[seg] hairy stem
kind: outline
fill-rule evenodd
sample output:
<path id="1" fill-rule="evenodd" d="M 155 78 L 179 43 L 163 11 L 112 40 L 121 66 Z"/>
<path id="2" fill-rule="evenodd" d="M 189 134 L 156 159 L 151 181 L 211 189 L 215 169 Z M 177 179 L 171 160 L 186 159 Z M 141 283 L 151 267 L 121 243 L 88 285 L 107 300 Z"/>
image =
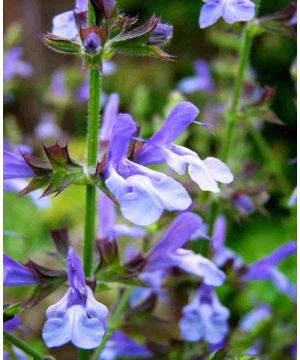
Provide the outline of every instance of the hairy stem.
<path id="1" fill-rule="evenodd" d="M 93 355 L 92 360 L 97 360 L 102 351 L 109 340 L 113 332 L 113 331 L 117 329 L 121 318 L 123 313 L 124 313 L 126 307 L 131 293 L 131 287 L 127 287 L 127 288 L 124 292 L 114 313 L 112 317 L 108 323 L 107 329 L 103 337 L 102 341 L 100 345 L 95 351 Z"/>
<path id="2" fill-rule="evenodd" d="M 99 125 L 100 121 L 99 116 L 100 106 L 99 108 L 100 92 L 100 74 L 98 69 L 92 68 L 90 70 L 89 94 L 88 117 L 87 148 L 87 165 L 89 168 L 95 166 L 97 162 L 98 136 Z M 85 222 L 84 235 L 84 252 L 83 259 L 85 276 L 89 278 L 92 274 L 92 264 L 94 245 L 96 219 L 96 190 L 94 185 L 87 185 L 86 192 Z"/>
<path id="3" fill-rule="evenodd" d="M 31 357 L 35 360 L 39 360 L 52 359 L 48 356 L 42 355 L 40 354 L 23 341 L 24 340 L 19 339 L 10 333 L 9 333 L 5 331 L 3 333 L 3 338 L 10 343 L 18 348 Z"/>

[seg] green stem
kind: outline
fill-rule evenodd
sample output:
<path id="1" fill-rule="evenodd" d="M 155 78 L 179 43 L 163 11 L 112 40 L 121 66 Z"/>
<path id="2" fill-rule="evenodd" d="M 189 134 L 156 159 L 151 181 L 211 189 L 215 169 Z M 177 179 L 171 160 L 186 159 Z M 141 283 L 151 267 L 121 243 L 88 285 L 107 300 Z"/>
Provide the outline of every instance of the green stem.
<path id="1" fill-rule="evenodd" d="M 239 105 L 243 84 L 248 63 L 253 36 L 249 30 L 250 29 L 247 25 L 243 31 L 241 40 L 240 53 L 240 60 L 233 93 L 232 102 L 229 110 L 226 115 L 226 126 L 225 139 L 222 151 L 222 155 L 224 162 L 228 162 L 227 161 L 229 157 L 233 139 L 235 123 L 237 119 Z"/>
<path id="2" fill-rule="evenodd" d="M 93 355 L 92 360 L 97 360 L 102 351 L 109 340 L 113 332 L 117 329 L 128 302 L 131 294 L 131 287 L 127 287 L 127 288 L 123 294 L 115 311 L 112 317 L 108 323 L 107 329 L 102 339 L 102 341 L 99 347 L 95 350 Z"/>
<path id="3" fill-rule="evenodd" d="M 100 75 L 99 70 L 95 68 L 91 68 L 90 71 L 89 93 L 88 118 L 87 147 L 87 164 L 88 168 L 96 166 L 97 161 L 98 139 L 98 133 L 100 121 L 99 116 L 100 108 L 99 104 L 100 98 Z M 92 274 L 92 264 L 94 245 L 96 218 L 96 190 L 94 185 L 87 185 L 86 192 L 85 224 L 84 235 L 84 250 L 83 259 L 85 276 L 89 278 Z"/>
<path id="4" fill-rule="evenodd" d="M 25 353 L 30 356 L 35 360 L 41 360 L 50 359 L 50 357 L 43 355 L 40 354 L 34 350 L 27 344 L 22 340 L 19 339 L 10 333 L 9 333 L 5 331 L 4 330 L 3 335 L 4 340 L 5 340 L 12 344 L 21 350 Z"/>

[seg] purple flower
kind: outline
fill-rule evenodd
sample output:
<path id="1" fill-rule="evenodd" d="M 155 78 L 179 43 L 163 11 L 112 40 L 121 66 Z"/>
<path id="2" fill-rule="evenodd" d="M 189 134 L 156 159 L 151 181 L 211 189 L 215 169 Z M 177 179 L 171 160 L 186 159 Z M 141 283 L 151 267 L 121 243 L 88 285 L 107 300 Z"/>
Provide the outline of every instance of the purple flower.
<path id="1" fill-rule="evenodd" d="M 25 178 L 31 178 L 35 176 L 33 172 L 27 164 L 23 157 L 14 153 L 12 153 L 6 150 L 4 150 L 3 155 L 3 170 L 4 180 L 10 179 Z"/>
<path id="2" fill-rule="evenodd" d="M 103 351 L 99 357 L 99 360 L 114 360 L 120 357 L 133 358 L 135 359 L 140 358 L 144 358 L 142 359 L 148 358 L 152 356 L 151 352 L 143 345 L 140 344 L 131 339 L 120 331 L 115 331 L 112 335 L 110 339 L 107 343 Z"/>
<path id="3" fill-rule="evenodd" d="M 149 45 L 155 45 L 160 46 L 164 45 L 168 42 L 169 42 L 172 37 L 173 33 L 173 26 L 166 24 L 158 23 L 151 35 L 147 43 Z"/>
<path id="4" fill-rule="evenodd" d="M 246 281 L 263 281 L 268 280 L 272 281 L 275 287 L 281 292 L 288 295 L 292 300 L 296 298 L 296 289 L 295 285 L 291 284 L 283 273 L 279 271 L 276 267 L 276 265 L 283 261 L 287 257 L 295 253 L 297 247 L 296 242 L 290 241 L 281 246 L 263 259 L 258 261 L 254 263 L 249 266 L 246 273 L 241 276 L 241 280 Z"/>
<path id="5" fill-rule="evenodd" d="M 226 183 L 232 182 L 233 176 L 228 167 L 221 161 L 211 156 L 202 161 L 197 154 L 185 147 L 171 144 L 195 119 L 199 112 L 197 108 L 189 102 L 181 102 L 174 108 L 160 128 L 143 146 L 135 155 L 135 161 L 142 165 L 148 165 L 162 163 L 166 162 L 168 166 L 180 175 L 184 174 L 187 167 L 189 175 L 193 181 L 197 183 L 200 188 L 205 191 L 220 192 L 217 182 Z"/>
<path id="6" fill-rule="evenodd" d="M 100 344 L 105 331 L 105 320 L 108 314 L 106 306 L 96 301 L 92 291 L 85 283 L 81 262 L 74 250 L 70 246 L 67 258 L 67 271 L 70 288 L 61 300 L 47 309 L 46 314 L 47 320 L 43 328 L 42 333 L 43 338 L 48 348 L 62 346 L 70 341 L 76 346 L 83 349 L 91 349 L 96 347 Z"/>
<path id="7" fill-rule="evenodd" d="M 242 194 L 238 194 L 233 196 L 233 204 L 236 209 L 242 214 L 250 214 L 256 209 L 252 200 L 249 196 Z"/>
<path id="8" fill-rule="evenodd" d="M 209 67 L 207 62 L 203 60 L 198 60 L 194 63 L 194 67 L 196 75 L 197 76 L 193 76 L 185 78 L 180 81 L 179 80 L 178 86 L 177 86 L 179 90 L 185 93 L 192 93 L 197 91 L 210 92 L 212 91 L 213 87 L 213 81 L 210 72 Z"/>
<path id="9" fill-rule="evenodd" d="M 116 93 L 112 93 L 108 98 L 106 106 L 105 106 L 103 115 L 102 124 L 100 131 L 99 137 L 100 143 L 100 152 L 103 153 L 107 151 L 107 148 L 109 144 L 110 139 L 111 139 L 113 127 L 116 121 L 118 113 L 119 113 L 119 95 Z"/>
<path id="10" fill-rule="evenodd" d="M 54 138 L 58 138 L 59 137 L 61 132 L 59 128 L 55 123 L 54 118 L 55 118 L 53 113 L 43 113 L 40 121 L 38 125 L 36 126 L 35 131 L 35 135 L 40 139 Z"/>
<path id="11" fill-rule="evenodd" d="M 200 14 L 199 21 L 200 28 L 205 28 L 215 23 L 222 17 L 227 23 L 232 24 L 236 22 L 243 21 L 248 21 L 252 19 L 255 15 L 255 5 L 252 1 L 248 0 L 204 0 L 205 4 L 202 6 Z"/>
<path id="12" fill-rule="evenodd" d="M 121 213 L 125 218 L 138 225 L 149 225 L 159 219 L 164 209 L 170 211 L 178 211 L 187 209 L 191 204 L 191 199 L 183 186 L 171 178 L 157 171 L 148 169 L 127 159 L 128 148 L 131 140 L 137 131 L 137 128 L 130 115 L 126 114 L 119 114 L 112 130 L 111 140 L 109 146 L 106 165 L 104 171 L 104 177 L 106 186 L 114 196 L 120 205 Z"/>
<path id="13" fill-rule="evenodd" d="M 98 235 L 100 239 L 108 240 L 110 242 L 118 238 L 123 236 L 127 237 L 134 238 L 144 237 L 146 233 L 141 227 L 135 226 L 129 226 L 125 224 L 116 224 L 116 213 L 114 204 L 110 198 L 102 192 L 100 192 L 98 204 L 98 208 L 99 226 Z"/>
<path id="14" fill-rule="evenodd" d="M 15 76 L 20 76 L 25 78 L 30 76 L 31 75 L 33 71 L 31 66 L 27 63 L 21 60 L 20 59 L 23 53 L 23 50 L 19 47 L 14 47 L 12 48 L 11 48 L 5 53 L 3 63 L 3 79 L 4 83 L 5 83 L 12 80 Z"/>
<path id="15" fill-rule="evenodd" d="M 90 32 L 86 37 L 84 40 L 83 44 L 85 52 L 86 53 L 90 55 L 94 55 L 99 53 L 101 49 L 101 40 L 99 36 L 94 32 Z"/>
<path id="16" fill-rule="evenodd" d="M 3 257 L 3 270 L 4 274 L 3 285 L 6 286 L 18 286 L 31 285 L 38 284 L 39 281 L 35 272 L 29 268 L 15 261 L 8 256 L 4 252 Z"/>
<path id="17" fill-rule="evenodd" d="M 211 344 L 218 344 L 224 339 L 227 334 L 229 329 L 227 321 L 229 317 L 229 311 L 219 301 L 215 292 L 211 287 L 203 285 L 197 293 L 192 302 L 183 308 L 183 315 L 179 323 L 182 336 L 186 341 L 196 342 L 202 339 Z"/>
<path id="18" fill-rule="evenodd" d="M 3 325 L 4 331 L 11 331 L 17 328 L 20 324 L 20 317 L 16 315 L 11 319 L 9 320 L 4 322 Z"/>
<path id="19" fill-rule="evenodd" d="M 269 318 L 272 315 L 270 306 L 266 305 L 260 305 L 256 307 L 251 311 L 242 317 L 239 323 L 239 328 L 243 331 L 251 331 L 259 322 Z"/>
<path id="20" fill-rule="evenodd" d="M 56 98 L 60 101 L 63 99 L 63 100 L 67 97 L 66 80 L 64 72 L 62 70 L 58 70 L 53 73 L 51 77 L 50 92 L 52 96 Z"/>
<path id="21" fill-rule="evenodd" d="M 228 261 L 233 261 L 233 269 L 239 269 L 243 264 L 242 258 L 231 250 L 224 246 L 226 234 L 226 221 L 225 217 L 221 215 L 222 216 L 218 216 L 215 222 L 211 239 L 212 244 L 213 260 L 219 267 L 223 267 Z"/>
<path id="22" fill-rule="evenodd" d="M 224 273 L 217 268 L 211 261 L 199 254 L 195 254 L 193 251 L 184 249 L 182 247 L 202 224 L 202 219 L 190 212 L 179 214 L 170 226 L 165 234 L 154 246 L 150 251 L 147 257 L 147 263 L 144 269 L 145 272 L 150 274 L 155 271 L 160 270 L 166 270 L 172 267 L 177 267 L 186 272 L 203 278 L 203 282 L 208 285 L 215 286 L 220 286 L 224 281 L 225 277 Z"/>

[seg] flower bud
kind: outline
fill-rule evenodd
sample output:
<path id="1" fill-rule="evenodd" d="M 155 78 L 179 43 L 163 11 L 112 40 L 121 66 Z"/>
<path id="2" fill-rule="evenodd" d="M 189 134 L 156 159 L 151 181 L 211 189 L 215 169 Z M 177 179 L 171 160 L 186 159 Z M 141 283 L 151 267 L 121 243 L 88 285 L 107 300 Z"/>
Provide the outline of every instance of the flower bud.
<path id="1" fill-rule="evenodd" d="M 158 46 L 165 45 L 172 37 L 173 31 L 173 27 L 170 25 L 166 24 L 158 23 L 150 37 L 147 43 L 149 44 L 147 45 L 160 45 Z"/>
<path id="2" fill-rule="evenodd" d="M 86 37 L 83 44 L 85 53 L 89 54 L 90 55 L 95 55 L 99 53 L 101 49 L 101 42 L 100 37 L 94 32 L 90 32 Z"/>

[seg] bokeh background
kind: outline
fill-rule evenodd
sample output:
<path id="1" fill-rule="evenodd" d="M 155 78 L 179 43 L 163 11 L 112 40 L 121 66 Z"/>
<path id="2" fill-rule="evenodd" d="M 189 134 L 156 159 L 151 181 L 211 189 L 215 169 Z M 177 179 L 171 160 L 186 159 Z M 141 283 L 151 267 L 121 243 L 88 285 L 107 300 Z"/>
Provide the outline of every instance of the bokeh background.
<path id="1" fill-rule="evenodd" d="M 223 108 L 229 102 L 237 64 L 236 41 L 226 41 L 228 35 L 234 37 L 238 27 L 232 31 L 222 20 L 215 26 L 200 31 L 198 19 L 201 2 L 196 0 L 155 0 L 151 1 L 119 0 L 118 5 L 126 14 L 139 15 L 141 20 L 145 20 L 154 13 L 163 21 L 174 25 L 174 38 L 166 50 L 177 57 L 177 62 L 160 62 L 152 59 L 115 57 L 116 71 L 104 77 L 103 88 L 105 94 L 119 92 L 121 112 L 130 112 L 141 127 L 141 137 L 150 137 L 171 105 L 181 98 L 190 100 L 201 109 L 200 121 L 210 122 L 215 132 L 215 136 L 195 125 L 182 141 L 203 157 L 217 155 L 224 137 L 224 125 Z M 227 244 L 244 257 L 247 263 L 257 260 L 284 242 L 295 239 L 296 234 L 295 209 L 286 206 L 296 184 L 296 116 L 295 64 L 296 54 L 296 43 L 291 37 L 268 33 L 255 39 L 251 56 L 252 72 L 247 75 L 249 83 L 272 86 L 277 90 L 271 105 L 275 114 L 285 124 L 281 125 L 260 121 L 258 126 L 267 146 L 267 151 L 256 143 L 246 126 L 240 125 L 237 131 L 230 165 L 236 175 L 249 163 L 255 167 L 255 175 L 247 182 L 241 182 L 235 186 L 245 188 L 263 185 L 264 195 L 267 200 L 260 209 L 246 217 L 242 217 L 230 206 L 230 200 L 225 200 L 224 211 L 228 216 L 228 231 Z M 73 0 L 4 0 L 4 52 L 12 46 L 20 46 L 23 50 L 22 59 L 32 65 L 32 75 L 25 78 L 17 77 L 5 85 L 4 110 L 4 137 L 14 146 L 21 144 L 31 145 L 38 154 L 41 142 L 52 144 L 54 139 L 37 139 L 36 128 L 44 116 L 51 116 L 61 129 L 59 139 L 68 141 L 73 159 L 83 160 L 86 124 L 86 101 L 78 100 L 77 93 L 86 75 L 79 59 L 54 53 L 40 43 L 38 34 L 50 30 L 53 15 L 72 8 Z M 84 204 L 83 190 L 79 187 L 70 187 L 60 196 L 51 200 L 51 205 L 44 208 L 39 207 L 28 197 L 20 198 L 14 193 L 6 193 L 4 197 L 4 249 L 12 258 L 25 262 L 29 257 L 45 265 L 51 264 L 51 259 L 44 253 L 54 249 L 49 234 L 49 228 L 68 226 L 71 233 L 71 240 L 80 252 L 81 247 Z M 235 310 L 231 320 L 233 327 L 240 315 L 250 309 L 253 300 L 273 304 L 275 330 L 270 331 L 270 345 L 266 352 L 274 359 L 289 359 L 290 355 L 285 350 L 284 337 L 291 339 L 295 331 L 295 308 L 287 297 L 277 292 L 270 284 L 250 284 L 245 291 L 236 298 L 224 290 L 223 303 L 230 303 Z M 194 73 L 193 62 L 200 58 L 206 60 L 210 67 L 216 88 L 212 94 L 197 92 L 186 96 L 175 91 L 179 80 Z M 42 349 L 44 344 L 38 340 L 44 320 L 44 309 L 59 298 L 59 294 L 55 293 L 23 316 L 23 335 Z M 288 0 L 263 0 L 261 7 L 261 15 L 272 13 L 288 5 Z M 23 300 L 30 294 L 31 289 L 6 289 L 5 302 L 11 303 Z M 292 256 L 280 266 L 292 282 L 296 280 L 296 258 Z M 57 94 L 51 87 L 54 74 L 65 77 L 65 92 Z M 73 359 L 73 350 L 70 345 L 66 350 L 52 351 L 60 359 Z M 115 292 L 109 291 L 103 294 L 101 301 L 111 305 L 115 298 Z M 204 206 L 198 211 L 208 223 L 209 215 Z M 206 200 L 206 195 L 201 195 L 200 202 Z"/>

